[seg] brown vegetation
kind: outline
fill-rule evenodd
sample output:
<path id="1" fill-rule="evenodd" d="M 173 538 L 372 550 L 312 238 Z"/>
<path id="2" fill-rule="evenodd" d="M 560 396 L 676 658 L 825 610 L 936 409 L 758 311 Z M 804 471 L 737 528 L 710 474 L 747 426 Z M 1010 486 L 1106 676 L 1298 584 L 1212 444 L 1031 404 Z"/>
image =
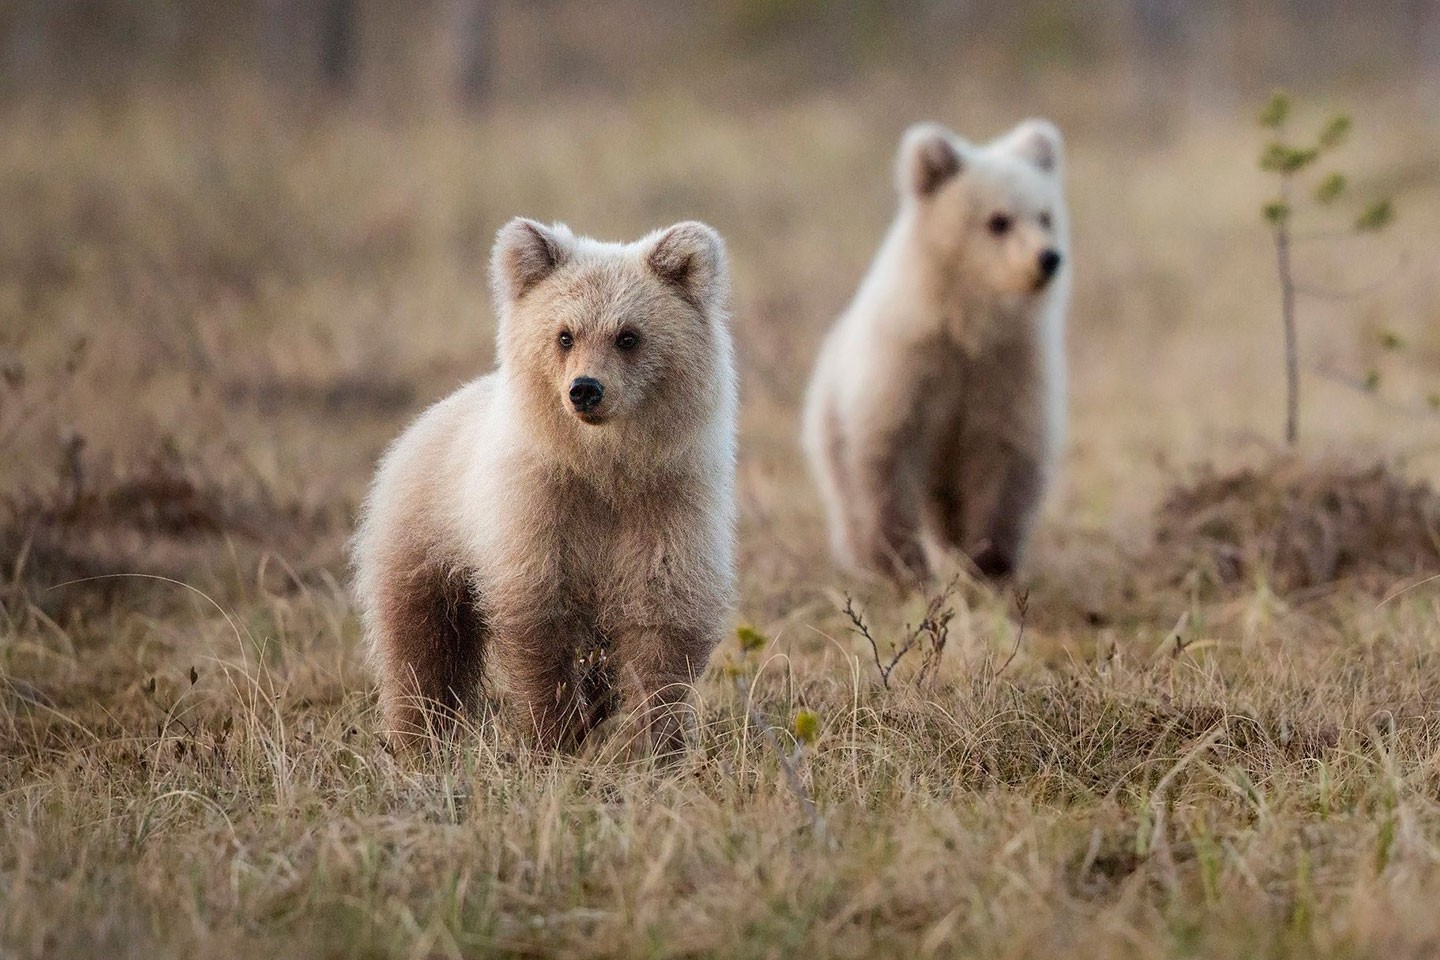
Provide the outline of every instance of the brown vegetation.
<path id="1" fill-rule="evenodd" d="M 1357 578 L 1380 590 L 1402 578 L 1440 574 L 1440 498 L 1427 483 L 1409 480 L 1379 465 L 1364 468 L 1281 459 L 1262 468 L 1248 468 L 1221 476 L 1212 472 L 1171 492 L 1158 509 L 1158 555 L 1181 579 L 1196 578 L 1218 584 L 1255 586 L 1263 582 L 1282 593 L 1333 585 L 1343 578 Z"/>
<path id="2" fill-rule="evenodd" d="M 828 91 L 796 83 L 768 99 L 691 89 L 499 99 L 471 115 L 382 122 L 362 109 L 293 114 L 251 93 L 120 89 L 102 105 L 18 100 L 0 108 L 0 950 L 5 956 L 596 956 L 1431 957 L 1440 947 L 1440 583 L 1436 583 L 1436 419 L 1405 402 L 1417 385 L 1386 376 L 1380 401 L 1306 371 L 1306 433 L 1296 457 L 1279 461 L 1270 441 L 1283 401 L 1273 283 L 1248 111 L 1199 105 L 1160 130 L 1142 119 L 1158 94 L 1116 67 L 993 69 L 990 61 L 934 61 L 911 77 L 866 67 Z M 345 576 L 350 519 L 381 449 L 423 405 L 492 363 L 493 326 L 482 264 L 495 228 L 517 212 L 616 237 L 694 216 L 717 225 L 732 250 L 743 401 L 740 474 L 743 637 L 724 642 L 700 688 L 696 748 L 671 769 L 533 755 L 486 721 L 431 761 L 401 763 L 383 747 Z M 951 589 L 915 597 L 840 578 L 825 561 L 821 518 L 798 452 L 798 401 L 818 337 L 847 299 L 891 212 L 890 154 L 906 123 L 927 116 L 984 137 L 1033 112 L 1051 114 L 1067 132 L 1076 251 L 1071 442 L 1031 560 L 1027 611 L 958 574 Z M 1356 299 L 1317 301 L 1301 329 L 1308 356 L 1342 371 L 1365 367 L 1367 330 L 1395 329 L 1431 373 L 1440 348 L 1433 228 L 1440 207 L 1440 144 L 1403 83 L 1360 78 L 1336 95 L 1365 108 L 1365 163 L 1402 212 L 1390 235 L 1361 249 L 1296 247 L 1309 276 L 1388 281 Z M 117 573 L 166 576 L 95 589 L 62 581 Z"/>

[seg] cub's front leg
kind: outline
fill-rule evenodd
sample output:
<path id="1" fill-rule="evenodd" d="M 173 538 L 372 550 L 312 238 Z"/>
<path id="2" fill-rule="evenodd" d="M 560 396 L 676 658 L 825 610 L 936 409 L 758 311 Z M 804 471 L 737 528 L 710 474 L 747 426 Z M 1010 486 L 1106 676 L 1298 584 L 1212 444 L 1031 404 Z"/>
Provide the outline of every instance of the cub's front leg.
<path id="1" fill-rule="evenodd" d="M 1045 487 L 1044 467 L 1032 457 L 1018 451 L 1001 448 L 999 452 L 990 451 L 988 458 L 981 458 L 977 482 L 991 484 L 990 495 L 979 499 L 989 505 L 986 515 L 977 515 L 970 520 L 970 526 L 978 540 L 973 553 L 973 560 L 982 575 L 992 579 L 1002 579 L 1012 576 L 1021 561 L 1033 522 L 1041 504 Z"/>
<path id="2" fill-rule="evenodd" d="M 857 452 L 858 462 L 855 466 L 856 486 L 849 503 L 851 539 L 859 566 L 897 581 L 928 579 L 930 572 L 921 541 L 921 519 L 917 494 L 906 475 L 905 464 L 911 438 L 898 430 L 887 434 L 870 438 Z"/>
<path id="3" fill-rule="evenodd" d="M 615 678 L 619 687 L 621 712 L 625 719 L 621 746 L 625 749 L 642 748 L 665 757 L 684 751 L 687 720 L 693 715 L 689 697 L 724 631 L 734 591 L 728 530 L 689 530 L 679 523 L 680 533 L 652 538 L 633 538 L 616 562 L 622 571 L 608 597 L 605 633 L 614 639 Z"/>
<path id="4" fill-rule="evenodd" d="M 861 570 L 881 574 L 899 583 L 927 579 L 930 573 L 921 538 L 922 518 L 917 460 L 922 458 L 920 395 L 924 386 L 918 381 L 905 380 L 888 385 L 873 405 L 860 405 L 848 426 L 846 477 L 848 482 L 841 501 L 853 555 L 850 560 Z"/>
<path id="5" fill-rule="evenodd" d="M 564 595 L 559 589 L 549 590 L 534 588 L 512 593 L 497 603 L 494 619 L 494 655 L 501 665 L 518 723 L 531 743 L 540 750 L 575 750 L 597 720 L 583 693 L 578 659 L 593 628 L 581 611 L 556 600 Z"/>
<path id="6" fill-rule="evenodd" d="M 622 714 L 625 718 L 620 744 L 623 749 L 639 749 L 661 757 L 671 757 L 684 752 L 686 731 L 694 714 L 689 695 L 708 662 L 710 653 L 718 639 L 682 626 L 638 625 L 624 632 L 617 646 Z"/>

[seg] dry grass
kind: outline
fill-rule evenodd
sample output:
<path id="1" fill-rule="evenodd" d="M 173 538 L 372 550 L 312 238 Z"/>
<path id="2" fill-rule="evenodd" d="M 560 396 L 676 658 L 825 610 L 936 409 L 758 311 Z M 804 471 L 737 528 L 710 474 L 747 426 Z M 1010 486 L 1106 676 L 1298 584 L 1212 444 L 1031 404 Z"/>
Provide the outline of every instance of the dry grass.
<path id="1" fill-rule="evenodd" d="M 1048 94 L 977 80 L 919 86 L 872 76 L 844 93 L 729 109 L 662 97 L 491 109 L 483 117 L 387 126 L 358 115 L 278 119 L 258 100 L 203 103 L 145 96 L 105 112 L 11 108 L 0 143 L 0 490 L 0 956 L 748 956 L 1432 957 L 1440 948 L 1440 613 L 1434 496 L 1414 485 L 1440 477 L 1435 419 L 1412 410 L 1405 375 L 1386 376 L 1386 406 L 1324 378 L 1307 377 L 1305 449 L 1277 466 L 1279 335 L 1248 124 L 1201 117 L 1155 145 L 1129 121 L 1125 89 L 1104 76 Z M 727 644 L 701 688 L 697 748 L 668 769 L 533 756 L 490 725 L 421 766 L 399 765 L 380 745 L 344 578 L 344 537 L 377 452 L 415 410 L 490 362 L 492 329 L 482 268 L 491 232 L 517 211 L 620 237 L 690 215 L 712 220 L 732 242 L 744 391 L 741 618 L 769 640 L 758 651 Z M 840 579 L 823 564 L 820 518 L 795 448 L 796 405 L 818 334 L 846 299 L 889 214 L 888 154 L 904 122 L 928 114 L 984 135 L 1027 112 L 1052 113 L 1069 132 L 1077 239 L 1072 449 L 1034 560 L 1023 640 L 1014 602 L 959 577 L 949 592 L 908 599 Z M 1361 284 L 1414 252 L 1394 279 L 1357 302 L 1310 304 L 1304 342 L 1312 363 L 1364 369 L 1364 330 L 1397 329 L 1424 365 L 1440 353 L 1439 268 L 1424 255 L 1440 203 L 1440 140 L 1382 92 L 1366 91 L 1362 164 L 1378 188 L 1402 189 L 1398 230 L 1379 245 L 1313 246 L 1300 267 Z M 924 621 L 929 626 L 884 684 L 876 668 Z M 798 747 L 789 730 L 800 709 L 819 717 L 815 741 Z M 1306 467 L 1384 460 L 1387 473 Z M 874 654 L 845 611 L 846 593 L 878 646 Z M 1193 480 L 1198 461 L 1226 480 Z"/>
<path id="2" fill-rule="evenodd" d="M 1283 593 L 1330 587 L 1343 578 L 1363 579 L 1378 587 L 1418 572 L 1440 569 L 1440 497 L 1424 483 L 1409 482 L 1378 465 L 1361 470 L 1340 465 L 1280 461 L 1261 469 L 1248 469 L 1222 476 L 1211 475 L 1171 493 L 1159 510 L 1157 554 L 1184 578 L 1199 577 L 1221 584 L 1252 584 L 1264 580 Z"/>

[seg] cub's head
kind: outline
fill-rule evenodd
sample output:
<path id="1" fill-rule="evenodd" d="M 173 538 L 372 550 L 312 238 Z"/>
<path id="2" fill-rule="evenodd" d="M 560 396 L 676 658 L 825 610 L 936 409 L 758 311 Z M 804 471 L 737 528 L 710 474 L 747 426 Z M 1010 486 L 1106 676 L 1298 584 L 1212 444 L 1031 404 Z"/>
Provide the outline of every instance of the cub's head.
<path id="1" fill-rule="evenodd" d="M 712 228 L 697 222 L 683 222 L 625 246 L 575 236 L 563 225 L 546 226 L 518 217 L 500 229 L 492 256 L 492 281 L 500 317 L 499 348 L 501 367 L 532 413 L 551 423 L 564 441 L 604 446 L 619 443 L 641 447 L 678 440 L 709 422 L 734 394 L 726 311 L 729 285 L 724 243 Z"/>
<path id="2" fill-rule="evenodd" d="M 1062 185 L 1063 143 L 1057 127 L 1045 120 L 1027 120 L 1000 138 L 983 145 L 972 145 L 938 124 L 919 124 L 909 129 L 901 142 L 897 174 L 902 206 L 912 213 L 925 250 L 937 259 L 947 275 L 958 277 L 967 296 L 1004 295 L 1021 298 L 1044 293 L 1066 267 L 1068 225 Z"/>

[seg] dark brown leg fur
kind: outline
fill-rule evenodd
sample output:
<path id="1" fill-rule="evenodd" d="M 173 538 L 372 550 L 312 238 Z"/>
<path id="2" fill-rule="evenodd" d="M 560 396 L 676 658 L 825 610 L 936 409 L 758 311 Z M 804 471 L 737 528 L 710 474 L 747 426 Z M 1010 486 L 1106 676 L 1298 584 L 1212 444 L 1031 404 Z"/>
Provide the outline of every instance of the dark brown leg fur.
<path id="1" fill-rule="evenodd" d="M 408 573 L 386 579 L 378 604 L 383 670 L 381 702 L 385 725 L 403 746 L 414 746 L 449 733 L 457 721 L 481 702 L 487 628 L 472 584 L 466 572 L 432 562 L 421 562 Z"/>
<path id="2" fill-rule="evenodd" d="M 864 511 L 856 525 L 862 532 L 856 536 L 860 560 L 863 565 L 901 583 L 927 580 L 930 573 L 920 539 L 920 516 L 914 496 L 902 479 L 901 463 L 906 440 L 896 436 L 886 438 L 860 467 L 861 479 L 860 495 L 852 509 Z"/>
<path id="3" fill-rule="evenodd" d="M 941 535 L 949 546 L 968 553 L 981 574 L 988 579 L 1001 580 L 1013 574 L 1022 554 L 1031 521 L 1043 491 L 1043 479 L 1039 467 L 1030 459 L 1003 447 L 988 446 L 979 454 L 972 453 L 955 468 L 953 486 L 932 492 L 932 508 L 939 517 Z M 966 456 L 962 450 L 956 458 Z"/>
<path id="4" fill-rule="evenodd" d="M 623 708 L 628 714 L 624 732 L 620 736 L 622 748 L 663 758 L 671 758 L 684 754 L 686 719 L 691 711 L 689 700 L 697 674 L 708 660 L 709 644 L 692 635 L 668 635 L 654 630 L 638 630 L 624 637 L 619 652 L 621 661 L 620 680 L 623 686 Z"/>
<path id="5" fill-rule="evenodd" d="M 608 705 L 603 667 L 589 660 L 600 644 L 589 642 L 594 630 L 577 614 L 552 612 L 548 615 L 510 620 L 497 632 L 497 652 L 505 657 L 505 672 L 520 720 L 537 749 L 569 751 L 577 748 L 593 726 L 603 718 Z"/>

